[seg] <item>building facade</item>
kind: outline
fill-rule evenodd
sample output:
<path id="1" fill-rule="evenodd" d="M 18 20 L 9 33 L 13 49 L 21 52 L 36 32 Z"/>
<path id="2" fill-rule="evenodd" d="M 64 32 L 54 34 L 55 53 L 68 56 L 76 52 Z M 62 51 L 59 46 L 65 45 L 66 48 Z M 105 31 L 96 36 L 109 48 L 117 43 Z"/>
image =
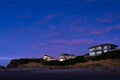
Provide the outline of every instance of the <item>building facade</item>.
<path id="1" fill-rule="evenodd" d="M 114 44 L 100 44 L 102 45 L 98 45 L 90 47 L 89 50 L 90 53 L 88 54 L 91 56 L 97 56 L 102 54 L 103 53 L 104 53 L 115 50 L 118 46 Z"/>
<path id="2" fill-rule="evenodd" d="M 58 60 L 56 58 L 51 56 L 45 55 L 44 55 L 43 59 L 47 61 L 53 61 Z"/>
<path id="3" fill-rule="evenodd" d="M 60 61 L 63 61 L 75 58 L 76 56 L 73 54 L 61 54 L 60 57 Z"/>

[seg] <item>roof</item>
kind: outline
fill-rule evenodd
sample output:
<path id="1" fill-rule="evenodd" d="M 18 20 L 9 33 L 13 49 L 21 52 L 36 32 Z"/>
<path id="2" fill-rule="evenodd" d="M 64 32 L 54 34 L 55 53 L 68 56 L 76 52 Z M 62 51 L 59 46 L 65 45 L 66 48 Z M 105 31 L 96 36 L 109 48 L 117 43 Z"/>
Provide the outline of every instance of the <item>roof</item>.
<path id="1" fill-rule="evenodd" d="M 47 56 L 49 55 L 45 55 L 43 56 Z"/>
<path id="2" fill-rule="evenodd" d="M 55 58 L 56 57 L 45 55 L 43 55 L 51 58 Z"/>
<path id="3" fill-rule="evenodd" d="M 113 46 L 118 47 L 118 45 L 107 43 L 104 44 L 96 45 L 88 48 L 88 49 L 100 46 L 110 45 Z"/>
<path id="4" fill-rule="evenodd" d="M 87 53 L 82 56 L 89 56 L 89 53 Z"/>
<path id="5" fill-rule="evenodd" d="M 74 54 L 70 54 L 65 53 L 63 54 L 59 55 L 61 56 L 76 56 Z"/>

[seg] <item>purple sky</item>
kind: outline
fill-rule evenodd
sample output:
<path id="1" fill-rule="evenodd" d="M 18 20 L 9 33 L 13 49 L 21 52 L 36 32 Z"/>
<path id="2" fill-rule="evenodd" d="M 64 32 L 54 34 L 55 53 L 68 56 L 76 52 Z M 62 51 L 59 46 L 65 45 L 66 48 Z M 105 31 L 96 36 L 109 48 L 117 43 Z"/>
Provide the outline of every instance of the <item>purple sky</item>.
<path id="1" fill-rule="evenodd" d="M 120 41 L 119 43 L 120 37 L 120 0 L 0 0 L 0 53 L 0 64 L 7 64 L 7 63 L 10 59 L 19 58 L 39 58 L 46 54 L 59 58 L 60 54 L 65 53 L 72 53 L 76 55 L 82 55 L 89 52 L 88 47 L 98 44 L 105 43 L 111 43 L 116 44 L 120 46 Z"/>

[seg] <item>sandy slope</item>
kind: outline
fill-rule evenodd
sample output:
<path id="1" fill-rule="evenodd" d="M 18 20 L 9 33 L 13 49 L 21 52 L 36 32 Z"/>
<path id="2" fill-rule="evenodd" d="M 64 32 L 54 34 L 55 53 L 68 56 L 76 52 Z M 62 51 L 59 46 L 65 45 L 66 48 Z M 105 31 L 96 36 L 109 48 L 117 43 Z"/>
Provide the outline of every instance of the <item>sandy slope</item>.
<path id="1" fill-rule="evenodd" d="M 45 69 L 47 70 L 34 70 L 14 71 L 16 70 L 12 71 L 0 71 L 0 80 L 120 80 L 120 72 L 116 72 L 102 71 L 91 71 L 91 72 L 84 69 L 85 70 L 81 69 L 59 69 L 51 70 Z"/>

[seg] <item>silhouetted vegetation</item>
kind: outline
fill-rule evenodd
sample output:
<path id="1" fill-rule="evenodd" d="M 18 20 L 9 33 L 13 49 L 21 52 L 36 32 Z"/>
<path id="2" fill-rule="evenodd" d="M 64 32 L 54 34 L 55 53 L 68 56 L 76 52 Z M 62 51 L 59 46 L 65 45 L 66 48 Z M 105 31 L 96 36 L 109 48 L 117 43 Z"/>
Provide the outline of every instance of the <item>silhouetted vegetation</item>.
<path id="1" fill-rule="evenodd" d="M 11 61 L 7 66 L 7 68 L 15 68 L 19 65 L 25 64 L 33 62 L 35 63 L 39 63 L 43 62 L 43 59 L 31 59 L 25 58 L 23 59 L 17 59 L 11 60 Z"/>
<path id="2" fill-rule="evenodd" d="M 95 61 L 99 60 L 110 59 L 120 59 L 120 50 L 115 50 L 117 51 L 113 51 L 105 53 L 99 56 L 91 57 L 90 57 L 87 59 L 84 58 L 84 56 L 77 56 L 76 58 L 64 61 L 61 62 L 56 60 L 57 61 L 46 61 L 41 58 L 42 59 L 19 59 L 11 60 L 11 61 L 8 65 L 7 67 L 10 68 L 15 68 L 19 66 L 20 65 L 26 64 L 29 63 L 42 63 L 43 65 L 54 66 L 62 66 L 73 65 L 81 62 L 85 62 L 89 60 Z"/>
<path id="3" fill-rule="evenodd" d="M 5 67 L 4 66 L 0 66 L 0 69 L 5 69 Z"/>

